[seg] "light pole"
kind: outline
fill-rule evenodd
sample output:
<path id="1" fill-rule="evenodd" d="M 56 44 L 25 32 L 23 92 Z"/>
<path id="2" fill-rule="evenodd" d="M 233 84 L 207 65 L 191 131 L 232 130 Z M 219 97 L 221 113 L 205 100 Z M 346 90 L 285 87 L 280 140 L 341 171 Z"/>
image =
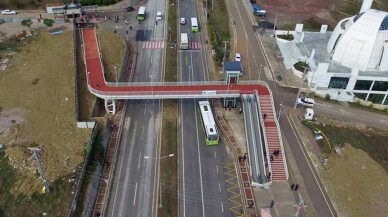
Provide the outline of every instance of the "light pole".
<path id="1" fill-rule="evenodd" d="M 117 84 L 118 80 L 117 67 L 115 65 L 114 68 L 116 78 L 116 82 Z"/>
<path id="2" fill-rule="evenodd" d="M 277 120 L 278 124 L 279 124 L 281 114 L 283 106 L 282 101 L 280 104 L 279 112 Z"/>
<path id="3" fill-rule="evenodd" d="M 276 29 L 277 18 L 278 16 L 278 12 L 276 12 L 275 22 L 274 23 L 273 34 L 274 38 L 276 35 L 276 31 L 275 33 Z"/>
<path id="4" fill-rule="evenodd" d="M 309 68 L 305 67 L 304 68 L 304 72 L 303 72 L 300 86 L 298 92 L 295 102 L 294 107 L 295 110 L 296 108 L 298 99 L 299 99 L 300 94 L 303 82 L 304 78 L 305 80 L 305 76 L 306 70 Z"/>
<path id="5" fill-rule="evenodd" d="M 170 154 L 165 156 L 160 157 L 156 157 L 144 156 L 144 159 L 154 159 L 159 160 L 159 165 L 160 163 L 160 159 L 166 158 L 170 158 L 174 156 L 174 154 Z M 160 174 L 158 178 L 159 182 L 159 187 L 160 197 L 159 208 L 163 207 L 162 206 L 162 196 L 161 185 Z"/>
<path id="6" fill-rule="evenodd" d="M 259 79 L 260 81 L 262 71 L 263 65 L 260 65 Z"/>
<path id="7" fill-rule="evenodd" d="M 310 86 L 312 84 L 315 74 L 316 70 L 314 70 L 313 73 L 312 77 L 310 81 L 310 84 L 307 82 L 308 83 L 308 87 L 307 98 L 309 96 L 310 90 Z"/>

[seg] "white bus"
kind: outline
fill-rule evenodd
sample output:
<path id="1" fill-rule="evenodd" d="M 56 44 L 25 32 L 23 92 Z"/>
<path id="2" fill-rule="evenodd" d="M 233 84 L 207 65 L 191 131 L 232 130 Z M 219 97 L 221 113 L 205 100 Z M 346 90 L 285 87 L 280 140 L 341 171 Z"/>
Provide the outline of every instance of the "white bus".
<path id="1" fill-rule="evenodd" d="M 138 13 L 136 17 L 139 21 L 143 21 L 145 18 L 145 12 L 146 8 L 142 6 L 139 8 L 139 9 Z"/>
<path id="2" fill-rule="evenodd" d="M 189 46 L 188 37 L 187 33 L 181 33 L 180 42 L 180 49 L 184 49 L 185 50 L 189 49 Z"/>
<path id="3" fill-rule="evenodd" d="M 217 145 L 219 142 L 219 136 L 213 116 L 211 108 L 209 101 L 200 101 L 198 102 L 201 114 L 201 118 L 204 130 L 206 135 L 205 136 L 207 145 Z"/>
<path id="4" fill-rule="evenodd" d="M 194 33 L 199 31 L 198 23 L 197 18 L 193 17 L 195 18 L 191 18 L 191 31 Z"/>

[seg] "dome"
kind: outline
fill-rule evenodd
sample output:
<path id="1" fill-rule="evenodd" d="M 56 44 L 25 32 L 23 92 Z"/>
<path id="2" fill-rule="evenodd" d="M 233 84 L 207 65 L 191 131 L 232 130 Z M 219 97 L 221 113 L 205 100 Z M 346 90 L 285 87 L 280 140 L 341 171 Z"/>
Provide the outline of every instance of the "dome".
<path id="1" fill-rule="evenodd" d="M 338 23 L 331 36 L 327 49 L 332 55 L 332 59 L 342 65 L 351 68 L 356 68 L 362 71 L 374 70 L 378 70 L 382 58 L 383 52 L 388 52 L 383 49 L 384 45 L 387 46 L 388 34 L 388 13 L 381 11 L 370 9 L 351 18 L 346 18 Z"/>

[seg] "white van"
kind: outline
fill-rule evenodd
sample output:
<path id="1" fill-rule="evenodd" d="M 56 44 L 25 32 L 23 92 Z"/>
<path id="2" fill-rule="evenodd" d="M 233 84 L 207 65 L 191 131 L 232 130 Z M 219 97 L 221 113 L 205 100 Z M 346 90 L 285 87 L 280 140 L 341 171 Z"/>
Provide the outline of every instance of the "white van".
<path id="1" fill-rule="evenodd" d="M 156 19 L 157 20 L 162 20 L 162 13 L 161 12 L 157 12 Z"/>

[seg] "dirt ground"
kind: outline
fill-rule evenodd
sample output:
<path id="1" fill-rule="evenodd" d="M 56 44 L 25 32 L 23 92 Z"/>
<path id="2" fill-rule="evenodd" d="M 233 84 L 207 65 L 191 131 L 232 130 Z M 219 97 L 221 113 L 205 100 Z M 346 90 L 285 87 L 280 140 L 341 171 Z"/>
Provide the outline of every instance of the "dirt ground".
<path id="1" fill-rule="evenodd" d="M 321 180 L 333 203 L 339 216 L 348 216 L 357 217 L 370 216 L 379 217 L 388 216 L 388 208 L 386 198 L 388 198 L 388 175 L 386 169 L 386 164 L 384 157 L 380 158 L 375 156 L 381 154 L 386 155 L 387 145 L 382 142 L 386 138 L 388 134 L 387 130 L 376 129 L 367 127 L 361 124 L 356 125 L 352 125 L 335 120 L 319 116 L 318 121 L 324 126 L 322 130 L 330 140 L 331 145 L 340 147 L 340 154 L 333 152 L 327 156 L 328 162 L 326 166 L 323 165 L 322 160 L 325 155 L 321 151 L 310 129 L 300 126 L 299 134 L 303 137 L 304 143 L 310 157 L 313 162 Z M 337 144 L 338 141 L 343 140 L 347 135 L 349 139 L 345 143 Z M 376 145 L 385 147 L 371 147 Z M 366 138 L 375 138 L 373 141 Z M 376 153 L 376 151 L 381 152 L 385 153 Z M 346 131 L 349 131 L 345 136 Z"/>
<path id="2" fill-rule="evenodd" d="M 26 40 L 19 53 L 6 53 L 11 56 L 10 63 L 5 71 L 0 72 L 0 89 L 1 95 L 0 130 L 4 131 L 0 136 L 0 143 L 5 145 L 7 154 L 13 167 L 24 173 L 28 170 L 32 171 L 31 179 L 20 181 L 19 186 L 15 186 L 15 193 L 22 193 L 29 195 L 42 187 L 41 180 L 32 173 L 36 171 L 35 164 L 27 147 L 41 147 L 41 156 L 47 179 L 51 182 L 70 173 L 82 162 L 84 154 L 84 147 L 92 130 L 76 128 L 74 93 L 74 73 L 72 35 L 72 30 L 66 30 L 64 34 L 54 36 L 46 32 L 42 32 L 35 36 L 30 42 Z"/>
<path id="3" fill-rule="evenodd" d="M 258 0 L 257 4 L 267 11 L 268 15 L 265 19 L 268 21 L 273 22 L 276 16 L 276 14 L 278 11 L 277 26 L 280 26 L 284 24 L 295 23 L 314 17 L 315 19 L 324 21 L 329 24 L 334 24 L 334 22 L 331 18 L 329 8 L 330 5 L 337 1 L 331 0 L 273 0 L 269 1 L 265 0 Z"/>

